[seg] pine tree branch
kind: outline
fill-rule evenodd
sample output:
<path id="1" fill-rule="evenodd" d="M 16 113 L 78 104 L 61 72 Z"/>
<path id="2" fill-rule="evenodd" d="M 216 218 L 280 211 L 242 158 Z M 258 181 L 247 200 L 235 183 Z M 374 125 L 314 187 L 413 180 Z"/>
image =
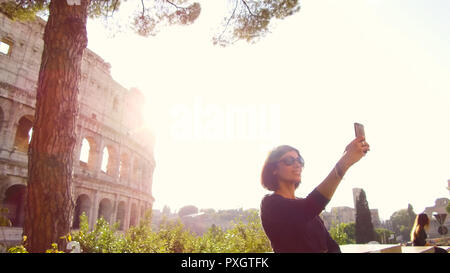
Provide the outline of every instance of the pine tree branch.
<path id="1" fill-rule="evenodd" d="M 239 0 L 236 0 L 236 4 L 232 14 L 229 18 L 222 33 L 219 35 L 218 40 L 221 40 L 222 35 L 223 35 L 228 27 L 229 24 L 231 20 L 234 16 L 237 9 L 238 4 Z"/>
<path id="2" fill-rule="evenodd" d="M 168 0 L 165 0 L 166 2 L 174 6 L 175 8 L 180 9 L 187 9 L 187 7 L 181 7 L 172 2 Z"/>
<path id="3" fill-rule="evenodd" d="M 248 11 L 250 14 L 250 15 L 255 16 L 257 15 L 253 14 L 248 5 L 246 1 L 245 0 L 241 0 L 246 7 Z"/>
<path id="4" fill-rule="evenodd" d="M 142 8 L 142 15 L 143 17 L 145 13 L 145 9 L 144 0 L 141 0 Z"/>

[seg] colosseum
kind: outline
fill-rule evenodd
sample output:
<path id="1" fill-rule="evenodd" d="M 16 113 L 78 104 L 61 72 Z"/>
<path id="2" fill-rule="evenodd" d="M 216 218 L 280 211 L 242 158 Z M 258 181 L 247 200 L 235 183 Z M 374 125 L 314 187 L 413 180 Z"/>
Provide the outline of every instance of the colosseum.
<path id="1" fill-rule="evenodd" d="M 102 217 L 111 223 L 120 222 L 119 230 L 125 230 L 139 222 L 145 211 L 151 209 L 154 201 L 152 194 L 152 180 L 155 163 L 153 155 L 154 137 L 144 124 L 143 111 L 145 98 L 139 90 L 134 88 L 128 90 L 112 79 L 110 72 L 111 66 L 91 50 L 86 49 L 83 57 L 79 99 L 80 108 L 77 126 L 77 142 L 75 150 L 74 183 L 74 201 L 76 205 L 73 222 L 73 229 L 79 228 L 79 217 L 82 212 L 87 213 L 90 229 L 95 225 L 96 219 Z M 24 218 L 24 203 L 26 199 L 28 148 L 32 133 L 37 82 L 43 45 L 43 36 L 45 21 L 39 18 L 31 22 L 12 21 L 0 13 L 0 207 L 9 209 L 7 215 L 13 226 L 3 231 L 1 237 L 21 237 Z"/>

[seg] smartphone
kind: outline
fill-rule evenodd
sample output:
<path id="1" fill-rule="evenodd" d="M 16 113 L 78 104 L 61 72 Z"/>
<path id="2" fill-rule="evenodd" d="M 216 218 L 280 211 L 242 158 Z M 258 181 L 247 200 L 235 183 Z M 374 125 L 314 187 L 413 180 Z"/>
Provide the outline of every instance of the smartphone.
<path id="1" fill-rule="evenodd" d="M 363 136 L 365 137 L 364 125 L 359 123 L 354 122 L 356 123 L 354 123 L 355 135 L 357 137 Z"/>

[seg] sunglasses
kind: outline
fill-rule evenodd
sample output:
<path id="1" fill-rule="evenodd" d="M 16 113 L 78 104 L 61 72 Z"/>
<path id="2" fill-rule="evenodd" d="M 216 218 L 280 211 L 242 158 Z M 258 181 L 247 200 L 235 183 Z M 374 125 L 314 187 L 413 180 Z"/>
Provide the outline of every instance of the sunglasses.
<path id="1" fill-rule="evenodd" d="M 297 161 L 303 168 L 304 166 L 304 161 L 302 157 L 298 157 L 296 158 L 289 156 L 277 161 L 279 162 L 283 162 L 286 166 L 290 166 L 294 164 Z"/>

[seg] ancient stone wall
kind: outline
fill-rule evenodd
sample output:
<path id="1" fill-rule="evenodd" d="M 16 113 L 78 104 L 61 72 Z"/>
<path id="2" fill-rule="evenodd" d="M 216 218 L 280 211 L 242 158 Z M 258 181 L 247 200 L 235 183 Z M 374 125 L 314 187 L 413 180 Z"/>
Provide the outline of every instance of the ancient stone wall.
<path id="1" fill-rule="evenodd" d="M 76 207 L 73 228 L 79 228 L 78 216 L 84 211 L 88 216 L 91 229 L 100 215 L 111 222 L 121 221 L 120 227 L 124 230 L 132 225 L 136 225 L 143 216 L 145 211 L 152 208 L 154 200 L 152 193 L 152 180 L 155 163 L 153 156 L 154 137 L 146 128 L 142 113 L 145 98 L 138 89 L 127 90 L 111 78 L 110 65 L 91 50 L 86 49 L 83 57 L 79 98 L 80 108 L 77 127 L 77 141 L 74 158 L 74 187 Z M 42 39 L 46 22 L 39 18 L 31 22 L 13 22 L 0 13 L 0 207 L 7 207 L 14 226 L 23 226 L 23 203 L 26 199 L 27 171 L 27 152 L 33 126 L 36 90 L 42 52 L 44 44 Z"/>

